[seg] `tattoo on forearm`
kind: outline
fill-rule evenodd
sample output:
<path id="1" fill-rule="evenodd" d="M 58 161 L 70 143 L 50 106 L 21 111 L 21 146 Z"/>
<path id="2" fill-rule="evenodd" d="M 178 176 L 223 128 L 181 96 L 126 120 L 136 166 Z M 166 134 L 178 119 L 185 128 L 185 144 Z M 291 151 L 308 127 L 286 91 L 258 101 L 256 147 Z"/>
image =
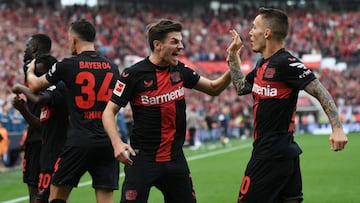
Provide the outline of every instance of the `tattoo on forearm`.
<path id="1" fill-rule="evenodd" d="M 327 114 L 329 121 L 333 127 L 337 127 L 341 128 L 342 126 L 337 109 L 336 105 L 332 97 L 326 88 L 322 85 L 318 79 L 316 79 L 306 86 L 305 91 L 307 92 L 316 98 L 317 98 L 326 114 Z"/>
<path id="2" fill-rule="evenodd" d="M 230 56 L 229 54 L 229 59 L 228 63 L 230 68 L 230 73 L 232 81 L 233 84 L 238 93 L 238 95 L 242 95 L 247 94 L 251 92 L 251 86 L 247 83 L 245 79 L 245 75 L 243 73 L 240 68 L 240 61 L 239 56 L 235 54 L 231 54 Z"/>

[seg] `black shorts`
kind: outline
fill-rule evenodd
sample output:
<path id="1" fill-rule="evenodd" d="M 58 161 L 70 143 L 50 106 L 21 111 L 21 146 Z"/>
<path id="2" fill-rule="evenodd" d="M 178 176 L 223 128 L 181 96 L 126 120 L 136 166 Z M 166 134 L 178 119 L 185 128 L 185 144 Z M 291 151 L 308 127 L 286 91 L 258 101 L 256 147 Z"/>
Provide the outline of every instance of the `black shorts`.
<path id="1" fill-rule="evenodd" d="M 196 203 L 196 199 L 191 177 L 187 162 L 186 161 L 184 156 L 174 161 L 168 162 L 157 162 L 151 161 L 140 152 L 135 157 L 131 156 L 133 162 L 133 166 L 125 166 L 125 178 L 122 189 L 121 203 L 130 202 L 147 203 L 148 198 L 151 187 L 154 186 L 160 190 L 164 196 L 165 203 Z"/>
<path id="2" fill-rule="evenodd" d="M 23 182 L 31 186 L 37 187 L 39 178 L 40 168 L 40 158 L 41 146 L 42 146 L 41 142 L 37 142 L 33 143 L 26 143 L 25 145 L 25 149 L 23 163 L 22 162 L 23 168 Z"/>
<path id="3" fill-rule="evenodd" d="M 75 187 L 77 187 L 81 177 L 88 171 L 92 178 L 92 187 L 96 189 L 105 189 L 116 190 L 118 189 L 119 175 L 119 162 L 114 158 L 114 154 L 113 149 L 111 145 L 104 147 L 76 147 L 66 146 L 60 155 L 54 166 L 54 174 L 51 183 L 55 185 L 69 185 Z"/>
<path id="4" fill-rule="evenodd" d="M 288 200 L 297 200 L 302 201 L 302 181 L 299 163 L 299 157 L 288 160 L 259 160 L 251 159 L 249 162 L 245 172 L 245 175 L 242 181 L 238 198 L 238 203 L 279 203 Z"/>
<path id="5" fill-rule="evenodd" d="M 36 195 L 36 199 L 41 200 L 47 201 L 49 197 L 50 191 L 50 185 L 52 177 L 53 171 L 53 169 L 47 171 L 45 170 L 43 170 L 40 172 L 38 186 L 38 190 Z"/>

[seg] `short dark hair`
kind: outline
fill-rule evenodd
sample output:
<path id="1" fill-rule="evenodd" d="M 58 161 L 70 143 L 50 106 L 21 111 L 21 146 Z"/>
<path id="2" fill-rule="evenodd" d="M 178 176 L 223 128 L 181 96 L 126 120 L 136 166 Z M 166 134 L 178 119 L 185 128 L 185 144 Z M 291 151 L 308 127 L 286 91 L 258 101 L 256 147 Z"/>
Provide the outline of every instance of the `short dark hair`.
<path id="1" fill-rule="evenodd" d="M 162 41 L 166 38 L 168 33 L 173 32 L 180 32 L 182 31 L 182 27 L 181 23 L 177 22 L 167 19 L 161 19 L 156 22 L 150 24 L 146 26 L 148 33 L 148 42 L 151 50 L 153 51 L 154 49 L 153 41 L 156 40 Z"/>
<path id="2" fill-rule="evenodd" d="M 95 40 L 96 34 L 96 30 L 92 23 L 84 19 L 82 19 L 72 23 L 70 27 L 70 31 L 76 33 L 80 39 L 86 41 L 90 42 L 94 42 Z"/>
<path id="3" fill-rule="evenodd" d="M 261 7 L 258 11 L 258 14 L 262 16 L 262 18 L 266 21 L 265 23 L 267 24 L 274 34 L 275 39 L 279 40 L 280 41 L 285 39 L 288 33 L 289 29 L 289 24 L 288 17 L 286 13 L 278 9 L 268 8 Z"/>
<path id="4" fill-rule="evenodd" d="M 31 36 L 31 43 L 37 46 L 37 52 L 40 53 L 49 53 L 51 49 L 52 43 L 52 42 L 49 36 L 45 34 L 35 34 Z"/>

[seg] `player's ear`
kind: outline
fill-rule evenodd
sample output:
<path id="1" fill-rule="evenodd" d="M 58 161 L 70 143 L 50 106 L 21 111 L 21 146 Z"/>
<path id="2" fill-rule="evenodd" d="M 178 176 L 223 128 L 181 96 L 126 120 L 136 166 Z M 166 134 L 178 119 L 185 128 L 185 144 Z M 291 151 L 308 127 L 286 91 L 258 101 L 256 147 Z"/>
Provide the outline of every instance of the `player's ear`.
<path id="1" fill-rule="evenodd" d="M 270 37 L 272 31 L 270 30 L 272 29 L 266 28 L 264 31 L 264 38 L 267 39 Z"/>
<path id="2" fill-rule="evenodd" d="M 76 43 L 76 39 L 77 41 L 76 36 L 75 34 L 70 32 L 69 35 L 69 39 L 70 45 L 75 45 Z"/>
<path id="3" fill-rule="evenodd" d="M 78 39 L 74 36 L 72 36 L 71 38 L 71 42 L 74 46 L 76 44 L 77 40 Z"/>
<path id="4" fill-rule="evenodd" d="M 162 45 L 161 41 L 157 40 L 154 40 L 153 42 L 154 50 L 160 49 L 161 47 L 161 43 Z"/>

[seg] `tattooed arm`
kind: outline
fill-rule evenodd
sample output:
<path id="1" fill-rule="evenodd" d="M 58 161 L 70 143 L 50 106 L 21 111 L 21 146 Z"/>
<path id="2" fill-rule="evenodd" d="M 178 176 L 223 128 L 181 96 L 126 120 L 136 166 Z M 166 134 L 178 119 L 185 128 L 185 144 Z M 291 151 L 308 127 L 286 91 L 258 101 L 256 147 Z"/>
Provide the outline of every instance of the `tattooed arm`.
<path id="1" fill-rule="evenodd" d="M 230 33 L 233 40 L 232 42 L 227 49 L 228 56 L 227 57 L 227 61 L 230 68 L 230 73 L 233 85 L 237 91 L 238 95 L 243 95 L 247 94 L 251 92 L 252 86 L 245 80 L 245 76 L 241 70 L 240 66 L 241 62 L 239 55 L 240 52 L 243 46 L 241 38 L 235 30 L 230 30 Z"/>
<path id="2" fill-rule="evenodd" d="M 240 65 L 240 59 L 238 54 L 229 54 L 228 59 L 228 64 L 230 68 L 230 73 L 233 85 L 237 91 L 238 95 L 243 95 L 251 93 L 252 89 L 252 86 L 246 81 L 245 76 L 241 70 Z"/>
<path id="3" fill-rule="evenodd" d="M 329 140 L 330 142 L 330 149 L 336 151 L 343 150 L 347 142 L 347 137 L 344 132 L 342 126 L 340 119 L 338 114 L 336 105 L 332 97 L 325 87 L 322 85 L 318 79 L 316 79 L 311 82 L 305 87 L 305 91 L 316 98 L 320 103 L 327 116 L 332 127 L 332 133 Z"/>

